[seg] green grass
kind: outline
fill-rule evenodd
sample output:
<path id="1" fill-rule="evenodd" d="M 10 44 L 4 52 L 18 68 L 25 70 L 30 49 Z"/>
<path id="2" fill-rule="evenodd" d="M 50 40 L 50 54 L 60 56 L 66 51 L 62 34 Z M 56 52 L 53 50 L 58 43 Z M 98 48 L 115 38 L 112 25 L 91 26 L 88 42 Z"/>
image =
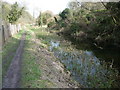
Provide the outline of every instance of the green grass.
<path id="1" fill-rule="evenodd" d="M 60 41 L 61 43 L 60 44 L 60 48 L 56 48 L 59 49 L 61 48 L 67 51 L 72 51 L 70 50 L 74 48 L 73 47 L 70 43 L 70 42 L 67 41 L 63 42 L 64 40 L 64 38 L 58 36 L 54 33 L 47 32 L 49 31 L 45 28 L 43 28 L 39 27 L 35 29 L 34 27 L 29 27 L 36 35 L 36 37 L 42 42 L 40 43 L 41 45 L 42 46 L 48 49 L 49 51 L 49 47 L 52 45 L 50 45 L 50 41 L 54 41 L 52 42 L 56 41 Z"/>
<path id="2" fill-rule="evenodd" d="M 42 80 L 41 77 L 42 74 L 39 63 L 36 61 L 38 61 L 37 58 L 37 54 L 38 54 L 35 47 L 36 47 L 37 44 L 34 42 L 32 41 L 35 39 L 32 34 L 34 32 L 30 30 L 29 30 L 25 33 L 27 33 L 26 38 L 24 51 L 23 55 L 22 64 L 22 71 L 21 86 L 23 88 L 43 88 L 50 87 L 52 85 L 50 81 L 46 80 Z"/>
<path id="3" fill-rule="evenodd" d="M 4 76 L 13 58 L 16 52 L 17 47 L 18 49 L 20 39 L 22 35 L 23 31 L 24 32 L 22 29 L 21 31 L 12 37 L 8 39 L 8 40 L 3 47 L 2 56 L 2 63 L 3 61 L 2 70 L 2 76 Z"/>
<path id="4" fill-rule="evenodd" d="M 46 44 L 48 47 L 50 44 L 51 39 L 52 40 L 55 41 L 60 39 L 57 35 L 50 33 L 44 28 L 36 28 L 38 29 L 31 28 L 32 31 L 34 31 L 38 39 L 40 39 L 42 43 Z"/>

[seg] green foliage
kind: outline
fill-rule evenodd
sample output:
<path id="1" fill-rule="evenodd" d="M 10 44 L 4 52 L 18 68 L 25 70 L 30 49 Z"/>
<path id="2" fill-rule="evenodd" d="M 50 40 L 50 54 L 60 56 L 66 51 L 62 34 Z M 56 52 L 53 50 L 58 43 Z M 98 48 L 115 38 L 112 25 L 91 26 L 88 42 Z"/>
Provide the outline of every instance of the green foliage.
<path id="1" fill-rule="evenodd" d="M 70 9 L 66 8 L 67 9 L 63 10 L 64 11 L 59 14 L 59 15 L 63 20 L 68 19 L 68 18 L 70 15 Z"/>
<path id="2" fill-rule="evenodd" d="M 61 22 L 61 27 L 66 27 L 68 25 L 64 22 Z"/>
<path id="3" fill-rule="evenodd" d="M 42 14 L 41 11 L 38 17 L 38 21 L 37 22 L 39 26 L 42 26 L 43 22 Z"/>
<path id="4" fill-rule="evenodd" d="M 47 25 L 49 28 L 53 26 L 55 23 L 56 22 L 52 21 L 47 24 Z"/>
<path id="5" fill-rule="evenodd" d="M 75 38 L 81 38 L 83 37 L 78 37 L 78 33 L 81 31 L 86 34 L 86 39 L 90 39 L 93 44 L 93 42 L 97 44 L 99 45 L 97 46 L 102 46 L 102 47 L 110 45 L 115 45 L 115 44 L 119 46 L 120 40 L 117 38 L 119 38 L 119 34 L 118 36 L 117 31 L 120 35 L 119 31 L 120 23 L 120 2 L 116 2 L 102 3 L 82 3 L 80 4 L 76 2 L 70 2 L 69 7 L 71 8 L 67 8 L 60 13 L 59 15 L 61 18 L 62 19 L 58 21 L 59 23 L 57 24 L 61 27 L 60 28 L 64 27 L 64 31 L 61 32 L 65 32 L 65 36 L 67 33 L 69 37 L 70 36 L 70 34 L 72 38 L 74 33 L 74 39 Z"/>
<path id="6" fill-rule="evenodd" d="M 44 16 L 43 19 L 43 24 L 47 24 L 47 20 Z"/>
<path id="7" fill-rule="evenodd" d="M 42 14 L 43 18 L 43 23 L 45 26 L 48 22 L 48 19 L 52 17 L 53 16 L 49 13 L 46 12 Z"/>
<path id="8" fill-rule="evenodd" d="M 22 15 L 17 22 L 20 23 L 29 23 L 29 24 L 33 23 L 33 18 L 30 13 L 24 10 L 22 14 Z"/>
<path id="9" fill-rule="evenodd" d="M 48 24 L 49 22 L 48 21 L 52 16 L 53 15 L 49 12 L 45 12 L 41 13 L 41 11 L 37 19 L 37 23 L 39 26 Z M 51 22 L 51 21 L 50 20 L 50 22 Z"/>
<path id="10" fill-rule="evenodd" d="M 109 2 L 106 6 L 106 7 L 109 11 L 110 9 L 111 17 L 112 15 L 115 20 L 115 23 L 120 25 L 120 1 L 115 3 Z"/>
<path id="11" fill-rule="evenodd" d="M 79 4 L 75 1 L 71 1 L 71 3 L 70 1 L 68 5 L 69 7 L 69 8 L 74 10 L 79 7 Z"/>
<path id="12" fill-rule="evenodd" d="M 17 2 L 11 6 L 11 9 L 7 17 L 9 22 L 10 23 L 14 23 L 19 19 L 22 14 L 24 8 L 23 6 L 20 10 L 19 7 L 17 3 Z"/>
<path id="13" fill-rule="evenodd" d="M 1 18 L 5 21 L 7 21 L 7 16 L 10 10 L 11 6 L 11 5 L 5 2 L 0 1 L 0 6 L 1 4 L 0 9 L 0 18 Z"/>
<path id="14" fill-rule="evenodd" d="M 96 25 L 93 30 L 95 38 L 95 41 L 97 41 L 97 43 L 102 44 L 102 46 L 108 45 L 112 44 L 113 45 L 116 43 L 120 43 L 119 38 L 118 40 L 119 36 L 116 34 L 115 33 L 115 32 L 119 33 L 118 29 L 119 30 L 120 23 L 119 16 L 120 13 L 118 9 L 120 8 L 120 7 L 117 6 L 120 4 L 120 2 L 115 2 L 117 3 L 107 3 L 106 6 L 107 10 L 105 11 L 106 10 L 102 11 L 98 11 L 94 13 L 96 13 L 95 17 L 96 17 L 95 21 L 96 19 Z M 100 39 L 97 38 L 99 35 Z"/>
<path id="15" fill-rule="evenodd" d="M 12 11 L 12 5 L 6 2 L 4 2 L 0 1 L 0 6 L 1 4 L 0 9 L 0 18 L 2 18 L 2 20 L 6 21 L 4 22 L 9 22 L 8 15 L 9 17 L 10 11 L 12 13 L 11 9 Z M 22 12 L 22 14 L 16 22 L 13 23 L 32 23 L 33 22 L 33 18 L 30 14 L 29 12 L 25 11 L 25 9 L 23 9 Z M 17 11 L 18 9 L 19 11 L 23 8 L 18 7 Z M 12 20 L 12 15 L 11 18 Z"/>
<path id="16" fill-rule="evenodd" d="M 79 23 L 71 23 L 70 27 L 70 31 L 71 35 L 73 33 L 75 33 L 81 30 L 81 25 L 80 27 Z"/>

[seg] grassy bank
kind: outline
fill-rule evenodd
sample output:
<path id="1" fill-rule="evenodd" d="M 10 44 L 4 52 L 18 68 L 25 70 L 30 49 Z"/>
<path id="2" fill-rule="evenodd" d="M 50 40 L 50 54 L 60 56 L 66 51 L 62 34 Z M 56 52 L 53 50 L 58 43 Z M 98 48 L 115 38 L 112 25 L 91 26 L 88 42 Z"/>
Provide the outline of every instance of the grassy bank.
<path id="1" fill-rule="evenodd" d="M 42 67 L 40 66 L 44 66 L 42 62 L 46 61 L 48 61 L 44 59 L 48 58 L 49 59 L 49 57 L 47 57 L 47 54 L 51 56 L 54 54 L 55 58 L 57 58 L 57 60 L 62 62 L 64 66 L 66 71 L 68 70 L 70 71 L 70 75 L 77 81 L 85 87 L 98 87 L 102 88 L 109 87 L 118 87 L 118 85 L 116 82 L 118 73 L 113 69 L 109 67 L 106 67 L 106 63 L 102 63 L 97 59 L 99 58 L 95 57 L 93 53 L 88 51 L 78 50 L 73 47 L 70 42 L 64 40 L 64 38 L 62 37 L 57 36 L 55 33 L 51 33 L 44 28 L 36 27 L 29 27 L 31 33 L 35 33 L 36 37 L 34 37 L 35 36 L 31 34 L 27 34 L 28 39 L 27 37 L 26 43 L 24 55 L 23 60 L 23 70 L 22 87 L 36 87 L 40 88 L 45 87 L 54 87 L 54 84 L 50 82 L 52 81 L 46 80 L 42 80 L 41 77 L 44 76 L 43 71 L 44 71 Z M 51 45 L 51 41 L 55 42 L 59 42 L 60 44 L 57 48 L 53 48 L 52 52 L 50 49 Z M 47 51 L 51 52 L 52 54 L 45 53 L 41 48 L 42 48 L 43 48 Z M 52 58 L 54 57 L 50 58 L 52 61 L 53 63 L 54 59 Z M 39 48 L 36 48 L 36 46 L 39 47 L 41 47 Z M 37 39 L 38 41 L 34 41 Z M 38 49 L 39 49 L 41 50 L 39 51 Z M 53 71 L 53 69 L 50 70 Z M 33 38 L 37 38 L 35 39 Z"/>
<path id="2" fill-rule="evenodd" d="M 60 48 L 58 49 L 62 48 L 67 51 L 70 52 L 72 49 L 73 51 L 73 45 L 72 47 L 71 42 L 66 41 L 63 37 L 61 37 L 54 33 L 57 31 L 52 30 L 52 34 L 51 32 L 51 30 L 50 32 L 47 28 L 43 28 L 37 27 L 36 30 L 33 26 L 31 29 L 36 35 L 36 38 L 40 40 L 40 42 L 41 40 L 40 45 L 48 49 L 49 50 L 50 45 L 51 47 L 51 41 L 56 42 L 60 42 Z M 74 49 L 75 51 L 75 48 Z"/>
<path id="3" fill-rule="evenodd" d="M 22 64 L 22 71 L 21 86 L 23 88 L 44 88 L 51 87 L 52 84 L 47 80 L 43 80 L 41 79 L 42 73 L 39 62 L 39 59 L 42 60 L 44 59 L 42 58 L 37 57 L 39 56 L 39 53 L 37 51 L 37 46 L 41 46 L 40 45 L 39 41 L 37 44 L 35 40 L 36 40 L 33 30 L 32 32 L 30 27 L 29 30 L 25 33 L 27 34 L 26 37 L 25 46 L 23 55 Z"/>
<path id="4" fill-rule="evenodd" d="M 70 71 L 73 78 L 77 80 L 78 82 L 82 83 L 83 86 L 88 87 L 95 87 L 106 88 L 117 87 L 119 86 L 117 81 L 118 73 L 119 72 L 114 69 L 115 68 L 107 67 L 107 63 L 99 61 L 99 60 L 92 52 L 80 50 L 76 50 L 74 46 L 72 46 L 70 42 L 64 40 L 64 38 L 62 37 L 57 36 L 55 33 L 50 33 L 50 32 L 43 28 L 44 29 L 35 28 L 37 29 L 32 28 L 32 31 L 34 31 L 37 37 L 37 38 L 41 40 L 41 45 L 49 50 L 50 50 L 51 42 L 51 41 L 56 42 L 56 41 L 60 42 L 60 44 L 57 49 L 56 47 L 53 51 L 58 59 L 65 65 L 66 69 Z M 54 30 L 52 31 L 54 32 Z M 57 50 L 57 54 L 56 52 Z"/>
<path id="5" fill-rule="evenodd" d="M 24 31 L 25 30 L 21 30 L 21 31 L 12 37 L 8 39 L 8 40 L 3 47 L 2 58 L 2 64 L 3 62 L 2 67 L 2 75 L 4 76 L 13 58 L 19 45 L 20 39 Z"/>

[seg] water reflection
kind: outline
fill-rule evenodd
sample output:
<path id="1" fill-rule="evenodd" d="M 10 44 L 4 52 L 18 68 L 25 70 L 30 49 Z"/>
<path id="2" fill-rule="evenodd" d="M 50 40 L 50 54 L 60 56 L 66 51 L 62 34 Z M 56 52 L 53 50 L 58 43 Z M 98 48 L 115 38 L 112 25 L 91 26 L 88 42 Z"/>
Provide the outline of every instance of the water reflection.
<path id="1" fill-rule="evenodd" d="M 102 50 L 96 47 L 90 42 L 88 40 L 86 41 L 82 41 L 82 42 L 73 38 L 74 37 L 68 37 L 64 36 L 65 39 L 69 41 L 79 50 L 83 50 L 83 51 L 87 50 L 92 51 L 97 58 L 99 58 L 100 61 L 104 61 L 108 63 L 109 64 L 113 63 L 112 62 L 113 61 L 114 61 L 113 64 L 113 67 L 118 69 L 120 73 L 120 54 L 119 56 L 120 51 L 119 48 L 113 46 L 109 46 L 103 49 Z"/>

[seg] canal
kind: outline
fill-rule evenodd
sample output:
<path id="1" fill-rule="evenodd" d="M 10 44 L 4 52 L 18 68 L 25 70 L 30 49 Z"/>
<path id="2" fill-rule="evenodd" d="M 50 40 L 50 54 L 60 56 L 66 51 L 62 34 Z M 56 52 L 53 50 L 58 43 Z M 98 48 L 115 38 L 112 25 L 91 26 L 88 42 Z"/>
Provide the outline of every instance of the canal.
<path id="1" fill-rule="evenodd" d="M 62 45 L 66 42 L 60 41 L 51 41 L 50 51 L 53 51 L 55 56 L 64 64 L 66 70 L 69 70 L 71 73 L 71 77 L 85 87 L 100 87 L 104 88 L 109 87 L 119 87 L 119 68 L 120 63 L 119 62 L 119 50 L 117 49 L 112 48 L 108 49 L 103 49 L 103 50 L 96 48 L 90 46 L 83 43 L 78 43 L 67 41 L 71 43 L 69 44 Z M 72 44 L 72 48 L 71 46 Z"/>

